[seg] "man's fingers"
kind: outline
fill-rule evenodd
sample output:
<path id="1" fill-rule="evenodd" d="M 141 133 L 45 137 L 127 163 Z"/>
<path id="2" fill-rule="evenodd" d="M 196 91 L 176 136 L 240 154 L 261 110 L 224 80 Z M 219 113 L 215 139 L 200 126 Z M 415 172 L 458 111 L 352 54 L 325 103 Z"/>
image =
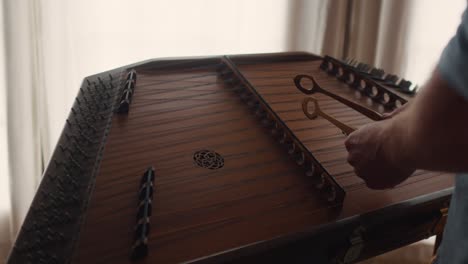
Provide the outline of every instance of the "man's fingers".
<path id="1" fill-rule="evenodd" d="M 383 119 L 388 119 L 393 117 L 401 112 L 405 109 L 407 108 L 408 104 L 408 103 L 405 104 L 395 109 L 391 112 L 386 113 L 382 114 Z"/>
<path id="2" fill-rule="evenodd" d="M 370 181 L 367 181 L 365 182 L 367 187 L 371 189 L 378 190 L 383 190 L 391 188 L 385 185 L 380 184 L 382 183 Z"/>
<path id="3" fill-rule="evenodd" d="M 347 150 L 350 151 L 352 150 L 354 146 L 358 145 L 359 141 L 359 136 L 357 132 L 358 131 L 354 131 L 347 137 L 344 143 Z"/>
<path id="4" fill-rule="evenodd" d="M 370 148 L 365 148 L 359 147 L 361 148 L 352 148 L 348 151 L 347 162 L 354 167 L 359 169 L 360 168 L 369 168 L 373 167 L 372 162 L 376 159 L 374 158 L 376 157 L 372 156 L 373 150 Z"/>
<path id="5" fill-rule="evenodd" d="M 349 137 L 345 140 L 344 145 L 345 143 L 345 147 L 348 152 L 352 150 L 354 144 L 350 141 L 350 137 Z"/>

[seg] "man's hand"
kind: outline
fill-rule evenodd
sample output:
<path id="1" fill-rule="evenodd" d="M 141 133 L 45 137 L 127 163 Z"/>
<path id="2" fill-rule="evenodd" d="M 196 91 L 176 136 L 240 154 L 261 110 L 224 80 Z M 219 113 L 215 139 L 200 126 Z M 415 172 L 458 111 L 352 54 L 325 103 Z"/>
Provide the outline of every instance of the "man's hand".
<path id="1" fill-rule="evenodd" d="M 345 142 L 345 145 L 348 151 L 348 161 L 354 168 L 357 175 L 364 180 L 367 186 L 374 189 L 385 189 L 393 187 L 407 179 L 414 171 L 414 169 L 408 168 L 398 161 L 398 146 L 392 146 L 392 119 L 390 119 L 367 125 L 350 134 Z"/>

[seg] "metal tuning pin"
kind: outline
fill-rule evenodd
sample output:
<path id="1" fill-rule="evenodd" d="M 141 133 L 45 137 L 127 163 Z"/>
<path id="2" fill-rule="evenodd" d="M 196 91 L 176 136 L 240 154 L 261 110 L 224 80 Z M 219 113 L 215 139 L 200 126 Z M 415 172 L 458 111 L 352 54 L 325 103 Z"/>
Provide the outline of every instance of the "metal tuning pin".
<path id="1" fill-rule="evenodd" d="M 359 63 L 356 68 L 359 71 L 363 73 L 368 73 L 372 67 L 370 65 L 363 63 Z"/>
<path id="2" fill-rule="evenodd" d="M 283 132 L 283 133 L 279 140 L 280 143 L 283 144 L 288 144 L 290 141 L 291 143 L 291 141 L 288 134 L 284 131 Z"/>
<path id="3" fill-rule="evenodd" d="M 241 100 L 245 102 L 250 99 L 251 99 L 252 95 L 253 94 L 248 91 L 249 90 L 244 90 L 244 92 L 240 94 L 240 96 Z"/>
<path id="4" fill-rule="evenodd" d="M 409 90 L 409 87 L 410 89 L 412 83 L 410 82 L 412 81 L 408 81 L 403 78 L 402 78 L 398 84 L 399 88 L 403 90 Z"/>
<path id="5" fill-rule="evenodd" d="M 325 60 L 324 59 L 320 65 L 320 69 L 324 70 L 322 71 L 327 71 L 328 69 L 328 62 Z"/>
<path id="6" fill-rule="evenodd" d="M 136 224 L 134 238 L 134 243 L 131 251 L 130 260 L 137 260 L 145 257 L 148 253 L 148 239 L 150 227 L 150 218 L 152 210 L 152 200 L 153 196 L 154 188 L 153 184 L 155 176 L 155 172 L 153 167 L 149 167 L 144 173 L 140 183 L 140 188 L 138 198 L 138 206 L 136 218 Z"/>
<path id="7" fill-rule="evenodd" d="M 254 96 L 253 98 L 248 101 L 247 102 L 248 107 L 252 109 L 255 113 L 255 110 L 259 107 L 260 103 Z"/>
<path id="8" fill-rule="evenodd" d="M 332 185 L 330 185 L 327 191 L 327 198 L 326 196 L 327 201 L 331 203 L 335 202 L 335 201 L 337 197 L 336 188 Z"/>
<path id="9" fill-rule="evenodd" d="M 324 188 L 326 184 L 326 175 L 323 171 L 318 178 L 316 184 L 315 182 L 315 187 L 320 190 Z"/>
<path id="10" fill-rule="evenodd" d="M 353 59 L 348 57 L 349 58 L 347 58 L 343 60 L 344 64 L 349 65 L 351 64 L 349 63 L 351 63 Z"/>
<path id="11" fill-rule="evenodd" d="M 298 165 L 303 165 L 305 161 L 305 156 L 304 152 L 300 151 L 295 153 L 295 160 Z"/>
<path id="12" fill-rule="evenodd" d="M 324 172 L 322 172 L 321 177 L 321 178 L 318 185 L 315 186 L 322 191 L 322 194 L 325 199 L 330 203 L 332 203 L 336 201 L 337 195 L 336 189 L 334 185 L 332 183 L 329 176 Z"/>
<path id="13" fill-rule="evenodd" d="M 417 89 L 417 85 L 413 84 L 411 81 L 405 80 L 403 77 L 397 85 L 400 90 L 405 93 L 412 94 L 414 94 L 415 93 Z"/>
<path id="14" fill-rule="evenodd" d="M 287 151 L 289 155 L 293 155 L 295 153 L 296 149 L 296 145 L 292 140 L 287 146 Z"/>
<path id="15" fill-rule="evenodd" d="M 225 79 L 229 79 L 233 78 L 234 73 L 228 68 L 221 67 L 220 69 L 219 67 L 218 73 L 220 77 Z"/>
<path id="16" fill-rule="evenodd" d="M 353 59 L 352 59 L 349 64 L 350 66 L 356 69 L 359 63 L 357 60 Z"/>
<path id="17" fill-rule="evenodd" d="M 272 119 L 268 116 L 264 117 L 260 122 L 262 125 L 263 126 L 266 128 L 270 128 L 274 125 L 274 121 L 272 121 Z"/>
<path id="18" fill-rule="evenodd" d="M 239 80 L 237 78 L 236 79 L 234 75 L 230 75 L 230 76 L 224 79 L 224 83 L 229 86 L 235 86 L 239 84 Z"/>
<path id="19" fill-rule="evenodd" d="M 262 119 L 266 116 L 266 112 L 259 103 L 257 107 L 257 108 L 253 110 L 254 114 L 257 118 Z"/>
<path id="20" fill-rule="evenodd" d="M 246 88 L 241 85 L 235 85 L 232 89 L 232 90 L 235 94 L 239 94 L 243 91 L 245 91 L 243 90 Z"/>
<path id="21" fill-rule="evenodd" d="M 275 122 L 273 127 L 270 130 L 270 132 L 273 137 L 273 138 L 277 138 L 282 132 L 281 132 L 282 130 L 278 122 Z"/>
<path id="22" fill-rule="evenodd" d="M 42 264 L 53 264 L 60 263 L 56 255 L 40 250 L 34 255 L 29 255 L 28 258 L 31 261 L 35 263 Z"/>
<path id="23" fill-rule="evenodd" d="M 132 80 L 130 81 L 136 82 L 137 76 L 137 74 L 135 70 L 132 70 L 128 72 L 127 75 L 127 81 Z"/>
<path id="24" fill-rule="evenodd" d="M 396 85 L 396 84 L 398 80 L 399 79 L 397 75 L 389 74 L 385 77 L 384 81 L 390 84 Z"/>
<path id="25" fill-rule="evenodd" d="M 127 75 L 125 84 L 122 93 L 119 104 L 117 108 L 117 113 L 128 113 L 130 105 L 136 84 L 137 74 L 135 70 L 131 70 Z"/>

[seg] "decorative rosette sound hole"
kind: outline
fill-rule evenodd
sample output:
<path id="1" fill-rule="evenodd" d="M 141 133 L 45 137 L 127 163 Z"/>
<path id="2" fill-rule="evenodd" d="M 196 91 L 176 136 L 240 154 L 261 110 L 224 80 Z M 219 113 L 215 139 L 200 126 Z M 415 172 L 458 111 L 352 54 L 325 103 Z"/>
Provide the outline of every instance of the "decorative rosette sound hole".
<path id="1" fill-rule="evenodd" d="M 200 150 L 196 152 L 195 152 L 193 156 L 194 162 L 199 166 L 204 168 L 213 169 L 211 170 L 222 168 L 224 165 L 224 158 L 219 154 L 213 151 L 207 150 Z"/>

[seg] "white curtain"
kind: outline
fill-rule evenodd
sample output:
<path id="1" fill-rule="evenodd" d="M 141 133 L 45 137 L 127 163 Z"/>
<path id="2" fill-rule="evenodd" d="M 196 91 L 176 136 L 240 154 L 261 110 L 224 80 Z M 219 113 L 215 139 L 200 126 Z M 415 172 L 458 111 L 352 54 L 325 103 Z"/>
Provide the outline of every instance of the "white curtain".
<path id="1" fill-rule="evenodd" d="M 8 177 L 9 173 L 7 143 L 7 128 L 6 99 L 5 64 L 5 45 L 4 34 L 0 34 L 0 263 L 2 260 L 2 256 L 6 255 L 10 245 L 10 213 L 11 209 L 10 205 L 9 188 L 9 179 Z M 4 21 L 4 8 L 3 3 L 0 3 L 0 21 Z"/>
<path id="2" fill-rule="evenodd" d="M 407 51 L 407 38 L 409 33 L 411 14 L 411 7 L 423 3 L 417 0 L 407 1 L 377 0 L 371 1 L 335 0 L 331 0 L 329 7 L 330 8 L 325 36 L 324 46 L 321 52 L 340 58 L 352 58 L 356 60 L 383 68 L 387 71 L 392 73 L 401 74 L 405 72 L 405 58 Z"/>
<path id="3" fill-rule="evenodd" d="M 6 110 L 7 116 L 8 150 L 10 174 L 10 187 L 11 201 L 11 208 L 12 230 L 16 231 L 28 209 L 29 204 L 33 197 L 40 178 L 41 170 L 41 155 L 39 127 L 45 125 L 40 123 L 41 118 L 40 109 L 44 106 L 39 106 L 38 102 L 42 99 L 40 84 L 35 82 L 38 78 L 38 51 L 36 46 L 38 33 L 35 21 L 37 18 L 34 11 L 34 6 L 28 1 L 5 1 L 3 10 L 4 20 L 5 59 L 6 79 Z"/>

